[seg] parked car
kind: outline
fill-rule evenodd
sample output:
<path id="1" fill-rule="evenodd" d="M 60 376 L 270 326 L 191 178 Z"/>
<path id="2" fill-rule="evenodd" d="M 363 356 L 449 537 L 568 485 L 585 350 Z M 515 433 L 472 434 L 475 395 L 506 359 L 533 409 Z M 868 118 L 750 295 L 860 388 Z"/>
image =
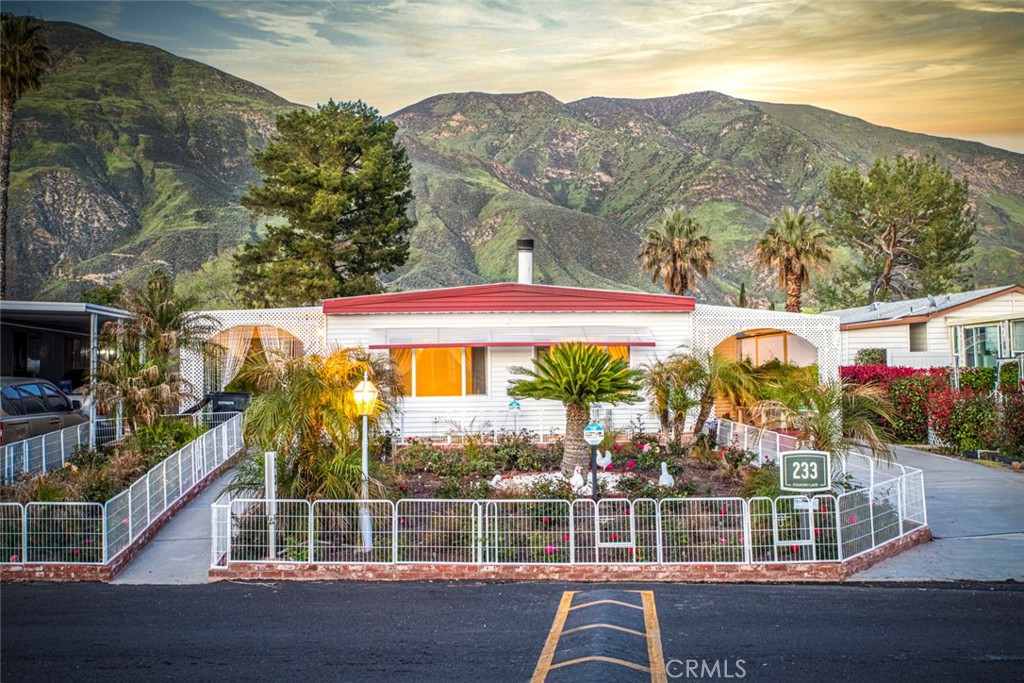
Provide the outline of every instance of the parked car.
<path id="1" fill-rule="evenodd" d="M 49 381 L 39 379 L 18 377 L 0 377 L 0 444 L 6 444 L 87 422 L 89 418 L 81 409 L 80 402 L 70 398 Z"/>

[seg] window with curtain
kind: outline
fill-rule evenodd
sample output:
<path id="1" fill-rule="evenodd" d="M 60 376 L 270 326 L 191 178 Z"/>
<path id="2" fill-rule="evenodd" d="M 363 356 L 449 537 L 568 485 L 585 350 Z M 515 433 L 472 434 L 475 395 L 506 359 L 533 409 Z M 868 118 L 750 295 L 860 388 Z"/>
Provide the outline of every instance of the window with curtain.
<path id="1" fill-rule="evenodd" d="M 392 349 L 390 353 L 393 364 L 401 379 L 403 389 L 407 396 L 428 397 L 445 397 L 486 394 L 486 348 L 438 347 L 415 349 Z"/>
<path id="2" fill-rule="evenodd" d="M 1024 352 L 1024 320 L 1011 321 L 1011 351 L 1015 354 Z"/>
<path id="3" fill-rule="evenodd" d="M 600 346 L 608 351 L 613 359 L 618 358 L 624 360 L 628 363 L 630 360 L 630 347 L 623 345 L 616 345 L 612 346 Z M 539 346 L 535 348 L 534 357 L 538 359 L 549 352 L 552 346 Z"/>

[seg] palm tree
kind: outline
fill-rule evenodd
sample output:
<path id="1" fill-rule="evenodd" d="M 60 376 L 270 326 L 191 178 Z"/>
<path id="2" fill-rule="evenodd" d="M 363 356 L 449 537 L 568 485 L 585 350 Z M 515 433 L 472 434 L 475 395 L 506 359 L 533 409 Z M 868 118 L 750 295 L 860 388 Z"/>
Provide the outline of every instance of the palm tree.
<path id="1" fill-rule="evenodd" d="M 110 414 L 119 413 L 133 425 L 138 422 L 153 426 L 160 415 L 177 409 L 180 400 L 192 394 L 193 390 L 180 374 L 177 367 L 180 349 L 199 350 L 215 330 L 215 321 L 210 317 L 193 311 L 197 304 L 195 298 L 175 296 L 171 279 L 160 270 L 153 272 L 142 287 L 127 287 L 122 292 L 118 305 L 132 314 L 130 319 L 106 324 L 101 334 L 101 342 L 106 348 L 117 349 L 114 356 L 100 362 L 97 373 L 96 400 Z"/>
<path id="2" fill-rule="evenodd" d="M 25 93 L 40 87 L 42 77 L 49 65 L 49 51 L 43 33 L 42 25 L 30 17 L 17 17 L 4 12 L 0 17 L 2 32 L 0 55 L 0 300 L 7 297 L 7 245 L 8 197 L 14 108 L 16 104 Z"/>
<path id="3" fill-rule="evenodd" d="M 682 210 L 676 209 L 665 216 L 659 226 L 651 229 L 645 239 L 638 255 L 642 270 L 652 272 L 652 284 L 661 279 L 665 290 L 680 296 L 695 288 L 697 275 L 708 278 L 714 264 L 711 239 L 697 221 L 685 215 Z"/>
<path id="4" fill-rule="evenodd" d="M 786 291 L 786 310 L 790 312 L 800 312 L 802 290 L 809 285 L 809 270 L 814 269 L 820 271 L 831 262 L 831 250 L 829 236 L 818 223 L 804 213 L 802 208 L 795 213 L 787 208 L 782 215 L 776 217 L 768 229 L 756 244 L 754 253 L 758 264 L 763 270 L 774 270 L 778 272 L 780 288 Z"/>
<path id="5" fill-rule="evenodd" d="M 709 417 L 717 399 L 722 398 L 738 406 L 749 404 L 755 394 L 755 384 L 750 364 L 744 360 L 725 357 L 716 350 L 707 354 L 695 357 L 695 364 L 691 372 L 692 391 L 697 397 L 699 411 L 694 427 L 694 433 L 701 432 Z"/>
<path id="6" fill-rule="evenodd" d="M 642 385 L 649 395 L 651 413 L 658 418 L 662 433 L 668 438 L 670 426 L 676 440 L 680 439 L 688 410 L 698 404 L 691 394 L 695 380 L 700 376 L 699 363 L 691 356 L 674 354 L 663 360 L 658 359 L 643 366 L 643 374 Z"/>
<path id="7" fill-rule="evenodd" d="M 571 476 L 576 465 L 585 466 L 589 459 L 589 449 L 583 438 L 583 431 L 589 420 L 590 405 L 597 402 L 613 404 L 636 403 L 642 400 L 636 393 L 640 388 L 641 370 L 630 369 L 628 361 L 620 358 L 613 358 L 605 348 L 577 343 L 554 346 L 549 352 L 534 360 L 532 369 L 517 367 L 511 369 L 513 374 L 525 377 L 510 381 L 508 394 L 516 398 L 547 399 L 561 401 L 566 407 L 566 419 L 564 453 L 561 469 L 564 476 Z"/>
<path id="8" fill-rule="evenodd" d="M 757 412 L 779 416 L 800 432 L 800 438 L 814 449 L 828 452 L 842 458 L 856 445 L 865 444 L 876 458 L 888 461 L 891 457 L 886 431 L 878 425 L 890 424 L 893 418 L 892 407 L 886 391 L 876 385 L 839 382 L 819 384 L 814 377 L 793 375 L 789 380 L 774 386 L 769 393 L 772 398 L 758 403 Z"/>
<path id="9" fill-rule="evenodd" d="M 285 496 L 314 500 L 323 498 L 338 499 L 359 498 L 362 478 L 359 444 L 359 424 L 351 392 L 366 372 L 380 391 L 376 412 L 370 419 L 375 423 L 394 412 L 401 397 L 401 385 L 388 359 L 372 356 L 362 349 L 340 348 L 325 356 L 315 355 L 289 359 L 261 354 L 249 357 L 239 376 L 259 392 L 246 412 L 245 429 L 247 439 L 265 450 L 276 450 L 282 458 L 284 471 L 280 483 Z M 256 481 L 239 481 L 240 488 L 257 488 L 260 484 L 259 468 L 241 467 L 242 472 L 256 472 Z M 382 490 L 379 482 L 370 481 L 377 494 Z"/>

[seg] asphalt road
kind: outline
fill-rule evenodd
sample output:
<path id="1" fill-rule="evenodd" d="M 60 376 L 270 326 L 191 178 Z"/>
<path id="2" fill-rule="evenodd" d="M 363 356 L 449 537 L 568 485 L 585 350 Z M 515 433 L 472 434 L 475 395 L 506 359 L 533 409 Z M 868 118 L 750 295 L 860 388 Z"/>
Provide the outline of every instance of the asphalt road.
<path id="1" fill-rule="evenodd" d="M 668 680 L 829 681 L 1007 681 L 1024 680 L 1024 588 L 1020 584 L 780 586 L 713 585 L 575 586 L 555 584 L 327 583 L 223 583 L 201 586 L 118 586 L 95 584 L 33 584 L 0 586 L 0 679 L 5 683 L 25 681 L 446 681 L 481 683 L 531 680 L 565 591 L 605 588 L 653 590 Z M 585 680 L 628 680 L 611 674 L 595 678 L 592 671 Z M 564 668 L 558 680 L 574 680 Z"/>

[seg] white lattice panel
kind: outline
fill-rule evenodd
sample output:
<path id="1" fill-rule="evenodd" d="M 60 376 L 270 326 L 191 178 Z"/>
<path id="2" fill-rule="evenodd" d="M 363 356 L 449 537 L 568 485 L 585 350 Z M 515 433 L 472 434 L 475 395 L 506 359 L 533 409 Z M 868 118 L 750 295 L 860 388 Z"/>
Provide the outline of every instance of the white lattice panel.
<path id="1" fill-rule="evenodd" d="M 697 304 L 694 311 L 693 326 L 694 350 L 699 353 L 710 352 L 723 341 L 747 330 L 774 329 L 794 334 L 813 344 L 818 350 L 819 376 L 823 382 L 838 380 L 841 342 L 838 318 L 829 316 Z"/>
<path id="2" fill-rule="evenodd" d="M 325 317 L 321 307 L 313 307 L 206 311 L 201 312 L 215 319 L 217 326 L 210 338 L 223 331 L 239 325 L 254 326 L 272 326 L 289 333 L 302 342 L 306 354 L 322 353 L 326 349 Z M 204 363 L 200 354 L 193 352 L 182 352 L 181 367 L 184 378 L 189 382 L 197 393 L 201 392 L 204 385 Z"/>

